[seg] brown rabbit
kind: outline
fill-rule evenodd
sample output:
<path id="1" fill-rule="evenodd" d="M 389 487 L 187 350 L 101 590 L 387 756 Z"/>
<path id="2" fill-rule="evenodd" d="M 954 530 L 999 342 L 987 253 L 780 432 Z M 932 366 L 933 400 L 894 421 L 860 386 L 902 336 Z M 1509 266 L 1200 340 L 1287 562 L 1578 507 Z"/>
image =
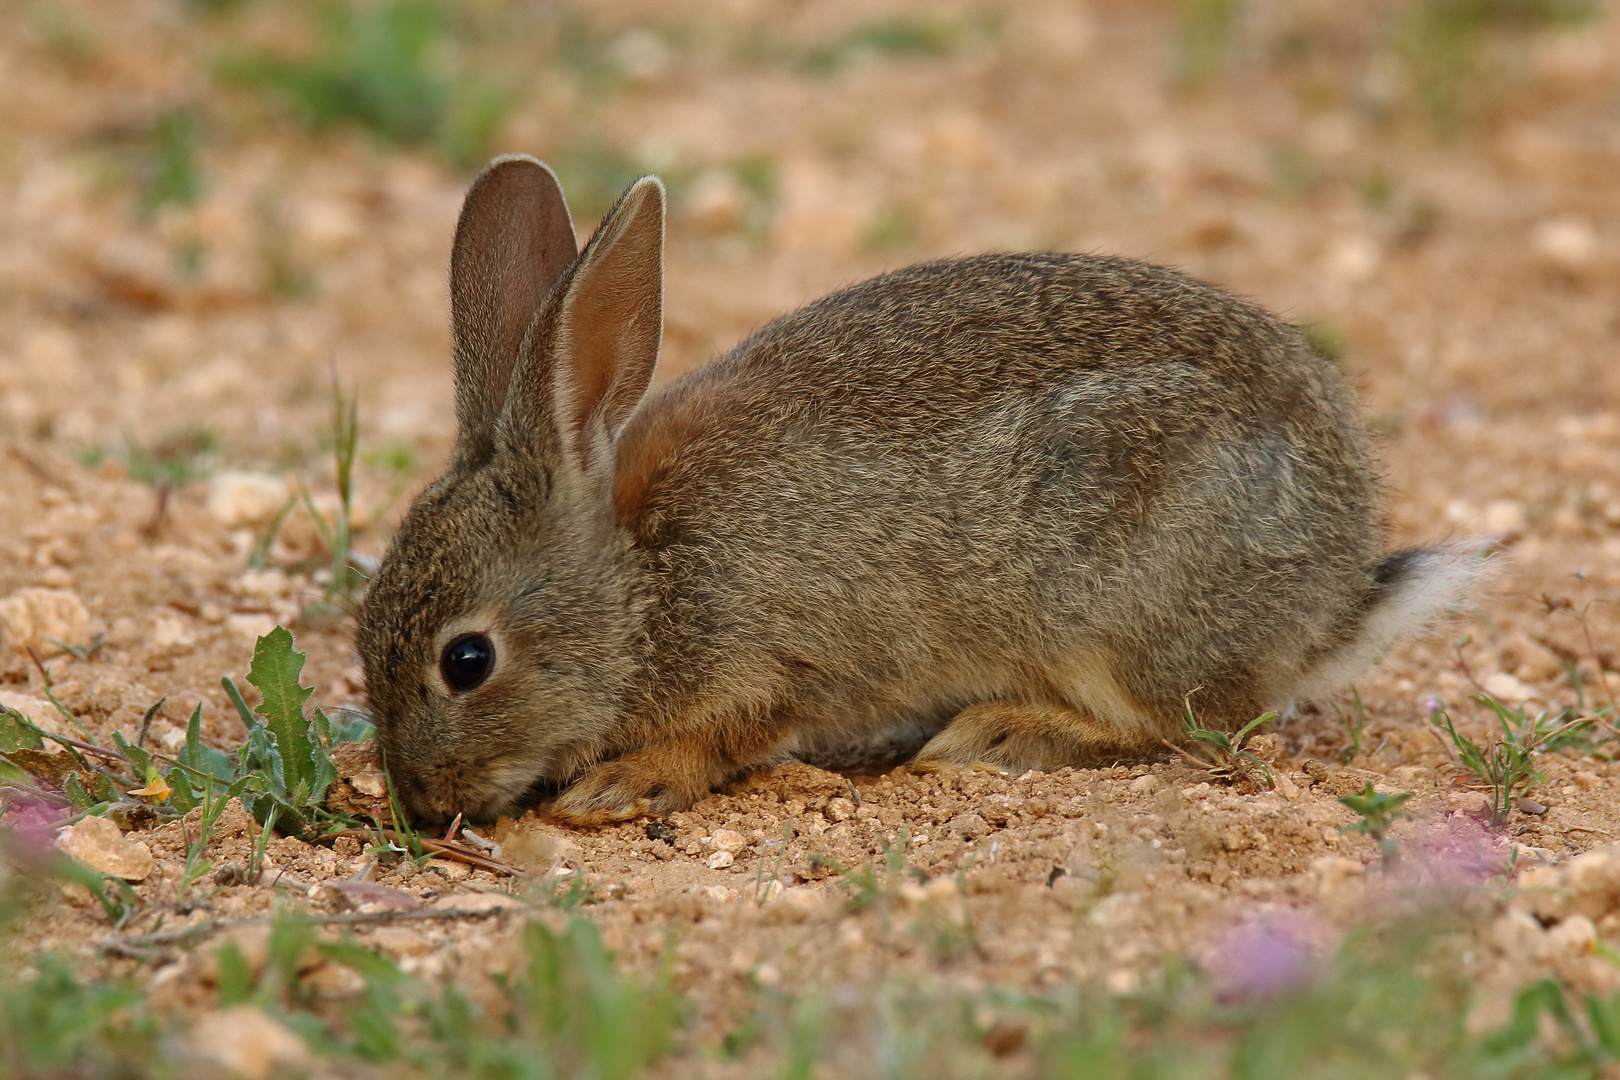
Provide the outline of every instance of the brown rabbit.
<path id="1" fill-rule="evenodd" d="M 792 754 L 829 761 L 885 740 L 925 739 L 915 765 L 1038 769 L 1151 750 L 1182 731 L 1185 698 L 1208 725 L 1237 726 L 1272 706 L 1331 689 L 1463 595 L 1478 558 L 1463 548 L 1381 552 L 1377 481 L 1350 387 L 1289 325 L 1250 304 L 1169 270 L 1114 258 L 1056 254 L 991 255 L 917 265 L 844 289 L 767 325 L 729 353 L 649 394 L 660 338 L 664 188 L 652 177 L 632 185 L 579 254 L 563 196 L 550 170 L 530 157 L 495 161 L 467 195 L 450 267 L 459 437 L 447 470 L 412 506 L 365 598 L 357 636 L 381 744 L 411 812 L 428 818 L 496 813 L 537 786 L 565 786 L 554 810 L 579 823 L 684 809 L 730 775 Z"/>

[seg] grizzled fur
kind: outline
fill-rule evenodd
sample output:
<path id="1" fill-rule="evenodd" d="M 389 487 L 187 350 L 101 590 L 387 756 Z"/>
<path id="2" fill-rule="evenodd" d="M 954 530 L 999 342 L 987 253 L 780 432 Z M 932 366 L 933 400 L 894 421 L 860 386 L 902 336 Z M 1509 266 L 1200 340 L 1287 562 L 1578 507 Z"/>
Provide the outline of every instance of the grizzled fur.
<path id="1" fill-rule="evenodd" d="M 790 754 L 830 762 L 860 758 L 875 746 L 923 742 L 916 764 L 1046 768 L 1150 748 L 1179 732 L 1188 702 L 1205 724 L 1232 727 L 1303 692 L 1320 693 L 1459 597 L 1471 556 L 1447 548 L 1383 555 L 1374 468 L 1349 385 L 1292 327 L 1260 309 L 1172 271 L 1120 259 L 1060 254 L 983 256 L 911 266 L 840 291 L 767 325 L 729 353 L 656 391 L 646 392 L 657 350 L 663 189 L 644 179 L 622 198 L 576 261 L 560 192 L 539 162 L 511 157 L 491 167 L 467 199 L 453 263 L 460 440 L 449 470 L 411 509 L 365 601 L 358 638 L 380 738 L 412 811 L 430 817 L 498 811 L 537 782 L 566 785 L 556 810 L 575 821 L 601 821 L 686 807 L 730 774 Z M 452 694 L 438 675 L 439 650 L 464 631 L 489 635 L 498 661 L 482 687 Z"/>

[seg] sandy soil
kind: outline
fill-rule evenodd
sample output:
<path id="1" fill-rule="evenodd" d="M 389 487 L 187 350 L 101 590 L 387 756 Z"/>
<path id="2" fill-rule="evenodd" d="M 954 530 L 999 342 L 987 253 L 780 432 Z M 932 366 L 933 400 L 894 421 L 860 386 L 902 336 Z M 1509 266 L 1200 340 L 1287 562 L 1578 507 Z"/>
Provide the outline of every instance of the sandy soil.
<path id="1" fill-rule="evenodd" d="M 678 977 L 719 1032 L 754 985 L 814 985 L 913 970 L 972 985 L 1090 982 L 1125 991 L 1178 956 L 1214 965 L 1232 928 L 1271 917 L 1323 950 L 1390 891 L 1553 863 L 1620 839 L 1620 772 L 1599 755 L 1549 754 L 1532 798 L 1549 809 L 1490 830 L 1428 721 L 1429 697 L 1448 703 L 1466 731 L 1486 730 L 1468 697 L 1480 688 L 1533 709 L 1612 703 L 1620 564 L 1620 307 L 1620 17 L 1495 44 L 1454 133 L 1436 134 L 1377 48 L 1374 16 L 1327 5 L 1264 6 L 1242 30 L 1228 71 L 1195 90 L 1174 79 L 1172 5 L 1108 2 L 927 8 L 955 37 L 942 56 L 863 56 L 826 75 L 792 62 L 798 43 L 836 41 L 873 16 L 870 5 L 826 1 L 772 16 L 763 2 L 621 5 L 593 38 L 620 69 L 604 82 L 523 54 L 557 38 L 555 18 L 526 11 L 487 47 L 520 91 L 499 145 L 564 160 L 597 143 L 674 177 L 663 378 L 688 368 L 768 318 L 840 284 L 940 253 L 1051 247 L 1123 254 L 1184 267 L 1343 341 L 1388 473 L 1391 545 L 1489 533 L 1499 549 L 1473 608 L 1453 624 L 1403 648 L 1358 684 L 1368 715 L 1364 752 L 1345 763 L 1346 730 L 1329 707 L 1306 711 L 1266 736 L 1277 785 L 1223 783 L 1178 757 L 1061 774 L 843 777 L 796 765 L 762 774 L 665 821 L 570 833 L 533 814 L 492 828 L 507 857 L 541 878 L 583 871 L 601 902 L 586 909 L 627 963 L 652 968 L 674 929 Z M 360 389 L 363 517 L 383 516 L 361 550 L 381 550 L 404 450 L 430 478 L 453 433 L 444 270 L 465 173 L 343 130 L 313 138 L 255 96 L 210 82 L 210 64 L 234 48 L 299 37 L 277 4 L 199 18 L 171 0 L 62 0 L 0 22 L 0 506 L 0 598 L 46 588 L 82 601 L 81 639 L 106 634 L 93 657 L 49 660 L 57 695 L 103 738 L 167 696 L 152 737 L 172 743 L 198 700 L 208 740 L 230 748 L 241 732 L 218 681 L 245 672 L 254 637 L 279 621 L 293 627 L 325 706 L 364 703 L 346 618 L 318 614 L 314 522 L 296 511 L 261 573 L 247 567 L 255 537 L 299 478 L 329 510 L 329 373 Z M 127 141 L 179 103 L 200 109 L 202 199 L 143 216 L 127 183 Z M 501 965 L 512 915 L 360 932 L 416 971 L 478 983 Z M 1471 956 L 1487 984 L 1554 969 L 1580 987 L 1615 989 L 1620 976 L 1578 939 L 1520 948 L 1532 930 L 1509 912 Z M 219 886 L 210 913 L 265 911 L 276 891 L 321 906 L 320 882 L 357 871 L 357 851 L 273 842 L 278 884 Z M 1414 793 L 1398 883 L 1361 872 L 1377 853 L 1336 799 L 1366 783 Z M 34 941 L 130 972 L 187 1005 L 175 967 L 103 956 L 99 914 L 67 898 L 36 917 Z M 421 897 L 522 889 L 509 879 L 439 864 L 376 880 Z M 164 494 L 126 477 L 126 460 L 202 446 L 201 476 Z M 852 913 L 840 873 L 901 849 L 914 874 Z M 144 833 L 160 869 L 137 888 L 150 901 L 172 897 L 182 841 L 173 824 Z M 0 700 L 39 710 L 42 675 L 15 649 L 1 658 Z M 775 187 L 762 222 L 736 167 L 765 158 Z M 247 857 L 241 818 L 225 829 L 215 865 Z M 1620 945 L 1620 924 L 1595 911 L 1596 933 Z"/>

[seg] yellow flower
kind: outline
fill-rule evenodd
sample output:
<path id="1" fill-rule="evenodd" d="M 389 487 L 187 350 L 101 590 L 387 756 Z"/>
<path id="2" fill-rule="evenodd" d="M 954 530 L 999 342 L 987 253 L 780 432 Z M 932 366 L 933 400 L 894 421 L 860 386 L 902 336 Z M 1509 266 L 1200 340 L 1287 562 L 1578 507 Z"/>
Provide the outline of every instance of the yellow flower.
<path id="1" fill-rule="evenodd" d="M 148 764 L 145 787 L 127 792 L 131 795 L 151 798 L 156 802 L 165 802 L 172 793 L 172 789 L 160 774 L 155 764 Z"/>

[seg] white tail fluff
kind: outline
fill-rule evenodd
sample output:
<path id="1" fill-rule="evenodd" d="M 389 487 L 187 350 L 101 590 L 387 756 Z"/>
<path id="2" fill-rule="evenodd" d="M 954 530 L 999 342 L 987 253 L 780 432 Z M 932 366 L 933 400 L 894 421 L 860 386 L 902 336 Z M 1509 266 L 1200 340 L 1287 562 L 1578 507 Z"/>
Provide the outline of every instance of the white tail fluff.
<path id="1" fill-rule="evenodd" d="M 1486 559 L 1486 544 L 1474 543 L 1399 550 L 1386 556 L 1379 568 L 1377 582 L 1356 636 L 1305 671 L 1288 694 L 1291 700 L 1301 702 L 1320 698 L 1345 685 L 1365 669 L 1377 663 L 1396 642 L 1459 608 L 1481 573 Z"/>

